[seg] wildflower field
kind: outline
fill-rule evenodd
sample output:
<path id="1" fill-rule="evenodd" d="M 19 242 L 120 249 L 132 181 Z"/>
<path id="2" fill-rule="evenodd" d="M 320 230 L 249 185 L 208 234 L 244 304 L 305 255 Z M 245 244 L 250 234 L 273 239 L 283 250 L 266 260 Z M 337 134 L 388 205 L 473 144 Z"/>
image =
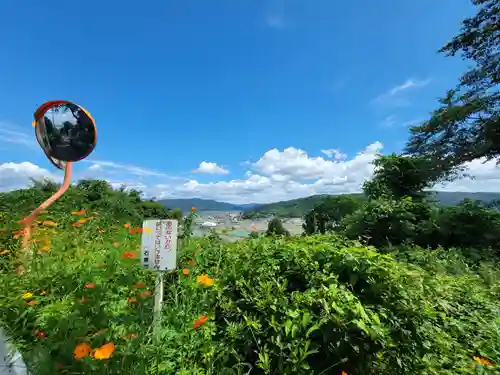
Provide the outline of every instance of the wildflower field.
<path id="1" fill-rule="evenodd" d="M 158 331 L 153 329 L 153 295 L 155 276 L 139 264 L 140 228 L 142 218 L 171 217 L 174 213 L 155 203 L 141 201 L 136 192 L 114 191 L 103 181 L 84 181 L 70 189 L 67 195 L 40 216 L 33 233 L 32 253 L 22 274 L 18 273 L 20 234 L 18 221 L 52 193 L 50 185 L 0 194 L 1 229 L 0 278 L 2 286 L 0 301 L 0 323 L 34 375 L 63 374 L 431 374 L 493 374 L 499 372 L 500 352 L 500 271 L 489 259 L 471 260 L 460 252 L 402 247 L 393 252 L 368 247 L 335 234 L 300 237 L 262 236 L 230 244 L 215 237 L 189 238 L 189 224 L 195 214 L 191 213 L 185 221 L 185 232 L 180 242 L 177 270 L 165 274 L 164 306 Z"/>

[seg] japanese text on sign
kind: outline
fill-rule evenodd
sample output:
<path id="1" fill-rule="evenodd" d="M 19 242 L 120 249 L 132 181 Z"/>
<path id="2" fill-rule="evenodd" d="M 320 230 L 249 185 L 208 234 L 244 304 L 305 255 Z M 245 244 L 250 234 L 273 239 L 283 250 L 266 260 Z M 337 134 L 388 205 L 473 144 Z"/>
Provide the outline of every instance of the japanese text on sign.
<path id="1" fill-rule="evenodd" d="M 172 223 L 171 221 L 167 221 L 165 224 L 165 232 L 164 230 L 165 236 L 164 249 L 168 251 L 171 251 L 172 249 Z"/>
<path id="2" fill-rule="evenodd" d="M 155 251 L 154 268 L 158 270 L 160 268 L 161 248 L 161 223 L 159 220 L 156 224 L 155 239 Z"/>
<path id="3" fill-rule="evenodd" d="M 141 244 L 142 254 L 142 262 L 144 266 L 156 270 L 167 270 L 176 268 L 176 256 L 177 244 L 178 222 L 175 220 L 146 220 L 143 224 L 143 231 Z"/>

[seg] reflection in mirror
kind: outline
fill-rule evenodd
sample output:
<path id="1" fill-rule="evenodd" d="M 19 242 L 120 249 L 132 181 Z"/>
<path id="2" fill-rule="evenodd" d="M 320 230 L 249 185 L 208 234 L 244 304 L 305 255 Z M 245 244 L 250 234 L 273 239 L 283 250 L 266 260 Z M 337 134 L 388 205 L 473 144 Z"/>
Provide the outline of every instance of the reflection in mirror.
<path id="1" fill-rule="evenodd" d="M 64 162 L 73 162 L 81 160 L 86 157 L 94 150 L 96 141 L 96 130 L 95 125 L 91 117 L 81 108 L 77 105 L 72 103 L 65 103 L 52 106 L 48 109 L 36 119 L 36 138 L 51 162 L 60 169 L 64 168 Z"/>
<path id="2" fill-rule="evenodd" d="M 52 157 L 48 155 L 47 156 L 48 158 L 51 163 L 57 168 L 63 170 L 65 169 L 66 165 L 67 162 L 65 161 L 59 160 Z"/>

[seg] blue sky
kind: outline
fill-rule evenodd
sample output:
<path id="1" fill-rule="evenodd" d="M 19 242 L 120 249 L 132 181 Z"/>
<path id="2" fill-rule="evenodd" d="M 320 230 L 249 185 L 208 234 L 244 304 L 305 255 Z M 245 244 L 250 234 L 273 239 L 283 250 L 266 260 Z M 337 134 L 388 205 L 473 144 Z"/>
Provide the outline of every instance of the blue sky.
<path id="1" fill-rule="evenodd" d="M 373 148 L 388 152 L 399 151 L 407 138 L 407 124 L 425 119 L 447 89 L 453 87 L 466 66 L 459 58 L 447 58 L 436 51 L 459 31 L 461 21 L 475 11 L 467 0 L 421 0 L 417 2 L 394 0 L 343 2 L 322 0 L 211 0 L 123 2 L 90 0 L 79 6 L 60 1 L 26 1 L 22 7 L 14 1 L 0 4 L 0 45 L 3 57 L 0 62 L 0 162 L 19 173 L 38 175 L 53 171 L 40 150 L 31 144 L 32 112 L 46 100 L 67 99 L 85 107 L 96 119 L 100 142 L 91 157 L 77 166 L 77 177 L 106 178 L 115 184 L 137 185 L 152 196 L 197 196 L 236 201 L 266 201 L 325 191 L 352 190 L 370 171 L 369 160 L 362 167 L 355 162 Z M 337 160 L 320 151 L 330 149 L 340 150 Z M 350 179 L 353 169 L 363 169 L 365 175 Z M 331 172 L 311 173 L 322 166 Z M 306 172 L 297 173 L 301 161 Z M 256 193 L 264 184 L 267 188 Z"/>

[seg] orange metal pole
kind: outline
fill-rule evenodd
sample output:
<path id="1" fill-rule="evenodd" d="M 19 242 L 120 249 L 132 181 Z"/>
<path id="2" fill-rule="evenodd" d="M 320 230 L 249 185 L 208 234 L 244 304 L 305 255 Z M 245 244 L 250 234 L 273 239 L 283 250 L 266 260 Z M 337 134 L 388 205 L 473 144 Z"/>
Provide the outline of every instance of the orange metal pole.
<path id="1" fill-rule="evenodd" d="M 20 223 L 24 225 L 24 234 L 22 246 L 24 250 L 28 246 L 31 235 L 31 226 L 32 222 L 36 219 L 36 217 L 42 210 L 46 209 L 50 206 L 57 200 L 67 191 L 69 187 L 71 182 L 72 168 L 72 162 L 67 162 L 65 168 L 65 172 L 63 184 L 57 192 L 44 202 L 37 208 L 28 216 L 23 219 Z"/>

